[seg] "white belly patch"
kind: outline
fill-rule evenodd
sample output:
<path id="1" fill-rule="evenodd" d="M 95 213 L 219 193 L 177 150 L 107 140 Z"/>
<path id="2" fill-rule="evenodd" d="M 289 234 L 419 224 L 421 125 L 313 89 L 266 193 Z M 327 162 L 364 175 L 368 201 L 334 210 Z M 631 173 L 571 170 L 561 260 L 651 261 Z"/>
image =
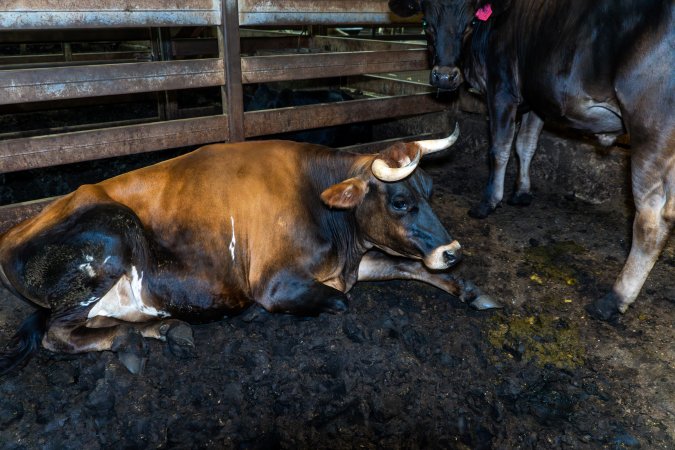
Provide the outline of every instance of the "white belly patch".
<path id="1" fill-rule="evenodd" d="M 168 317 L 170 314 L 147 305 L 142 298 L 142 283 L 143 273 L 138 274 L 136 267 L 132 266 L 130 277 L 125 274 L 118 281 L 93 307 L 89 312 L 88 318 L 99 316 L 109 317 L 131 322 L 137 322 L 146 320 L 156 317 Z M 93 298 L 84 304 L 92 303 L 97 300 Z"/>

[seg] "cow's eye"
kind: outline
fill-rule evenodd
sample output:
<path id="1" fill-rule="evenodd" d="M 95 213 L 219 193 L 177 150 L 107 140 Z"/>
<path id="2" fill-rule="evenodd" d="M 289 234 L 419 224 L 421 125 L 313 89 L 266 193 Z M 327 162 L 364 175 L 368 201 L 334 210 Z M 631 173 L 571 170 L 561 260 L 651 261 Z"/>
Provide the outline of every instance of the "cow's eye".
<path id="1" fill-rule="evenodd" d="M 427 21 L 424 19 L 422 19 L 422 24 L 421 22 L 423 30 L 426 30 L 427 26 Z"/>
<path id="2" fill-rule="evenodd" d="M 407 201 L 403 198 L 396 198 L 392 200 L 391 204 L 394 209 L 398 211 L 407 211 L 409 207 L 409 205 Z"/>

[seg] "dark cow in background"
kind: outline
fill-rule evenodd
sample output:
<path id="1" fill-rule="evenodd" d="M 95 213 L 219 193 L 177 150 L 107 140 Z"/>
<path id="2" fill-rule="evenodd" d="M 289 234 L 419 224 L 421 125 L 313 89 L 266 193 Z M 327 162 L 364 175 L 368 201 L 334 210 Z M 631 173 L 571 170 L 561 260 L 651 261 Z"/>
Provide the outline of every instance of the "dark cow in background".
<path id="1" fill-rule="evenodd" d="M 246 85 L 244 95 L 244 111 L 252 111 L 300 106 L 347 101 L 356 99 L 351 95 L 342 89 L 276 89 L 265 84 Z M 274 138 L 319 144 L 334 147 L 342 147 L 371 141 L 371 126 L 366 123 L 353 123 L 291 132 L 279 134 Z"/>
<path id="2" fill-rule="evenodd" d="M 427 38 L 434 57 L 430 83 L 442 89 L 456 90 L 464 80 L 486 96 L 490 120 L 490 176 L 483 200 L 469 212 L 474 217 L 483 218 L 493 211 L 502 201 L 505 171 L 514 138 L 519 161 L 519 175 L 511 203 L 527 204 L 531 201 L 529 167 L 544 121 L 555 121 L 566 126 L 595 134 L 603 145 L 610 145 L 619 134 L 630 133 L 632 186 L 636 210 L 630 254 L 610 293 L 589 306 L 589 311 L 595 318 L 610 319 L 633 303 L 666 242 L 675 221 L 675 4 L 672 0 L 508 0 L 389 0 L 390 9 L 403 17 L 422 11 L 427 25 Z M 518 132 L 516 120 L 520 115 L 522 119 Z"/>
<path id="3" fill-rule="evenodd" d="M 448 292 L 481 302 L 478 289 L 443 272 L 460 260 L 460 245 L 446 231 L 428 203 L 432 187 L 430 178 L 416 167 L 422 154 L 447 148 L 457 139 L 457 132 L 445 139 L 396 144 L 376 155 L 353 154 L 315 145 L 280 140 L 210 145 L 191 153 L 92 185 L 86 185 L 48 205 L 40 214 L 12 228 L 0 237 L 0 278 L 9 290 L 38 309 L 27 319 L 0 360 L 0 373 L 13 369 L 41 344 L 51 351 L 75 353 L 113 349 L 134 373 L 143 367 L 142 336 L 167 340 L 174 354 L 189 354 L 193 346 L 191 328 L 183 321 L 200 322 L 218 319 L 257 303 L 269 311 L 308 315 L 346 310 L 346 293 L 359 280 L 413 279 L 427 282 Z"/>

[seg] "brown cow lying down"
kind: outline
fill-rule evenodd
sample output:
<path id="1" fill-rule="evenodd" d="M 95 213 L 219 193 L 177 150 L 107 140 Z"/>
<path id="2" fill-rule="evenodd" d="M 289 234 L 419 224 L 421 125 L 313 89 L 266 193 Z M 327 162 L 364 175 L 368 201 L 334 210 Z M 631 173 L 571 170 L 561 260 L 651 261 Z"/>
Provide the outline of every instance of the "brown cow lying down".
<path id="1" fill-rule="evenodd" d="M 493 305 L 469 283 L 465 283 L 444 272 L 460 259 L 460 244 L 450 237 L 428 203 L 432 184 L 429 177 L 416 167 L 422 155 L 448 147 L 457 139 L 457 131 L 446 139 L 398 143 L 375 155 L 353 154 L 315 145 L 281 141 L 268 141 L 210 145 L 171 160 L 82 187 L 50 204 L 37 216 L 12 228 L 0 238 L 0 278 L 13 293 L 38 308 L 24 323 L 0 359 L 0 373 L 14 369 L 36 349 L 39 342 L 50 351 L 74 353 L 113 349 L 133 373 L 142 369 L 142 336 L 166 340 L 177 355 L 191 354 L 194 344 L 188 322 L 205 322 L 238 312 L 255 302 L 269 311 L 305 315 L 347 310 L 346 292 L 360 280 L 412 279 L 424 281 L 454 295 L 472 299 L 479 308 Z"/>

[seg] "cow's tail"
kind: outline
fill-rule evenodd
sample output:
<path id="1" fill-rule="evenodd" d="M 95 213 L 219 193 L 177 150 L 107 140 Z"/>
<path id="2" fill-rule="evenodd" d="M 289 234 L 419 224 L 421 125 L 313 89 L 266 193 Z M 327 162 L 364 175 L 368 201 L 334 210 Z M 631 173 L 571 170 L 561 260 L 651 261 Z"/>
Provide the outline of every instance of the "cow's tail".
<path id="1" fill-rule="evenodd" d="M 27 362 L 30 356 L 40 347 L 43 336 L 47 328 L 47 324 L 50 314 L 50 310 L 43 308 L 39 308 L 25 320 L 7 345 L 4 351 L 0 352 L 0 376 L 4 375 L 20 367 Z"/>
<path id="2" fill-rule="evenodd" d="M 50 314 L 50 310 L 39 306 L 38 309 L 25 320 L 3 350 L 0 350 L 0 377 L 20 367 L 27 362 L 30 356 L 40 347 L 42 338 L 47 328 L 47 324 Z M 6 287 L 17 296 L 24 298 L 16 290 L 9 281 L 3 269 L 2 264 L 0 264 L 0 283 Z M 0 245 L 2 242 L 3 234 L 0 234 Z"/>

